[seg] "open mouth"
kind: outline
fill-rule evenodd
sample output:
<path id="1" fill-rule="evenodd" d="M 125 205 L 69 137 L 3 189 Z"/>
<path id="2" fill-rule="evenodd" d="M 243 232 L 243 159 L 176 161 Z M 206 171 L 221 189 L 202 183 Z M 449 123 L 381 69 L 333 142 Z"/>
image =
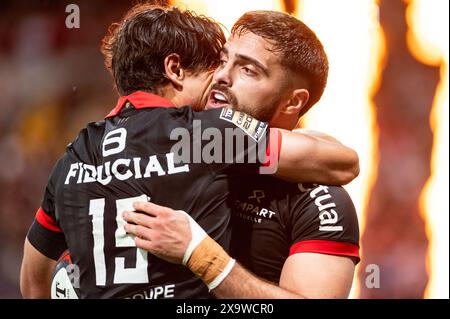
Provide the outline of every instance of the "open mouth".
<path id="1" fill-rule="evenodd" d="M 221 92 L 216 90 L 212 90 L 209 97 L 207 105 L 207 108 L 215 108 L 228 107 L 230 106 L 230 102 L 227 96 Z"/>

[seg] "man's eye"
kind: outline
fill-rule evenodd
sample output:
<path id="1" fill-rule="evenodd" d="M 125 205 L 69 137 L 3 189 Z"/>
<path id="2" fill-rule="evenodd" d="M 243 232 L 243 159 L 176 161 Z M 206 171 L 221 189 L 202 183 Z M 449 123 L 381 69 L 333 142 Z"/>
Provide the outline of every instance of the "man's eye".
<path id="1" fill-rule="evenodd" d="M 256 75 L 256 72 L 247 67 L 243 67 L 242 69 L 243 71 L 246 75 L 250 75 L 251 76 Z"/>
<path id="2" fill-rule="evenodd" d="M 219 65 L 221 66 L 225 66 L 227 62 L 226 60 L 222 59 L 219 61 Z"/>

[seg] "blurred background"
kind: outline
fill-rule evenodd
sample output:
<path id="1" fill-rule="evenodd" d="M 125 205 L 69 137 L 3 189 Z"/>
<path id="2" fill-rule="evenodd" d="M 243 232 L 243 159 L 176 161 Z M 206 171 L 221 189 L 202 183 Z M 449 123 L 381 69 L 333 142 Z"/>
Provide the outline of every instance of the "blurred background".
<path id="1" fill-rule="evenodd" d="M 167 2 L 211 16 L 228 28 L 246 11 L 261 9 L 285 11 L 297 16 L 315 31 L 325 46 L 330 62 L 329 81 L 323 98 L 301 122 L 302 126 L 331 134 L 357 151 L 360 157 L 361 175 L 347 187 L 358 211 L 361 233 L 362 262 L 357 266 L 351 298 L 449 298 L 449 72 L 449 2 L 445 0 L 243 0 L 184 0 Z M 119 20 L 135 2 L 104 0 L 43 1 L 1 0 L 0 8 L 0 298 L 20 298 L 19 277 L 23 241 L 41 200 L 48 176 L 55 162 L 67 145 L 87 122 L 99 120 L 114 106 L 117 96 L 99 50 L 100 42 L 110 24 Z M 80 15 L 80 28 L 66 28 L 66 19 L 73 11 L 65 12 L 68 4 L 77 4 Z"/>

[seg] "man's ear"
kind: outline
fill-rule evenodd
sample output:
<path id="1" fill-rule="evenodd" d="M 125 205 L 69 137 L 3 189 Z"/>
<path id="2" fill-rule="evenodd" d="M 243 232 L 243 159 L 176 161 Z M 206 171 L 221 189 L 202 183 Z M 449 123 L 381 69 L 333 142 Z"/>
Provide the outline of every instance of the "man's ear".
<path id="1" fill-rule="evenodd" d="M 181 60 L 178 54 L 172 53 L 165 58 L 164 63 L 165 71 L 165 75 L 176 89 L 181 90 L 183 86 L 183 81 L 185 78 L 185 72 L 183 68 L 181 66 Z"/>
<path id="2" fill-rule="evenodd" d="M 309 94 L 308 90 L 304 89 L 297 89 L 292 92 L 290 99 L 287 102 L 282 111 L 284 113 L 287 115 L 298 115 L 307 103 L 309 99 Z"/>

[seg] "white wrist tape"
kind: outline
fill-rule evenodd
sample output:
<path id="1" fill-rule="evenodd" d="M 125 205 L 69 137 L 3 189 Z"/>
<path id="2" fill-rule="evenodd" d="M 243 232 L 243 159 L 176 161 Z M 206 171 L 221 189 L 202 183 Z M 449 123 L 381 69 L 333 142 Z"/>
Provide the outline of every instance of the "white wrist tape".
<path id="1" fill-rule="evenodd" d="M 183 213 L 188 217 L 192 237 L 190 242 L 185 252 L 183 257 L 182 264 L 186 266 L 186 265 L 195 249 L 207 236 L 206 232 L 205 232 L 191 216 L 185 212 L 181 210 L 177 211 Z"/>
<path id="2" fill-rule="evenodd" d="M 209 290 L 210 291 L 216 288 L 229 274 L 233 268 L 235 264 L 235 259 L 233 259 L 231 258 L 227 265 L 222 273 L 218 276 L 209 284 L 207 284 L 207 286 Z"/>

